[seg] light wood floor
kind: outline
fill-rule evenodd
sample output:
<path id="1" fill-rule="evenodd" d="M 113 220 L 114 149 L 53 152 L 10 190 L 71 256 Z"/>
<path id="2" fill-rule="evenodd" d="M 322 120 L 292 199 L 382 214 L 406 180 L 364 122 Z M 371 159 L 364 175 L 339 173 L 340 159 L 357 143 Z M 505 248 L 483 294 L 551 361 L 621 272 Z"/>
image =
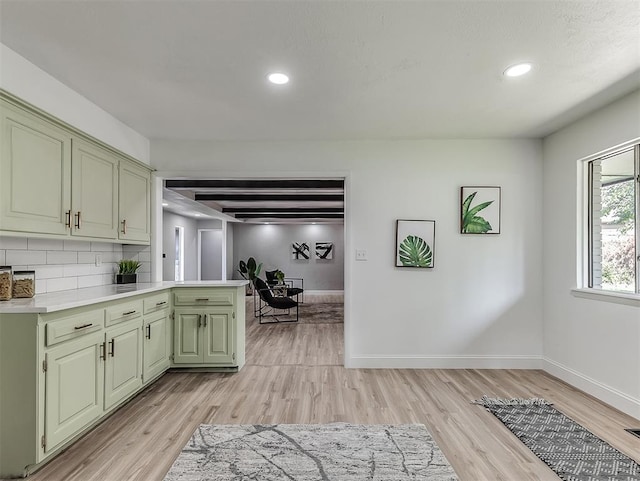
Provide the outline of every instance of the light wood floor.
<path id="1" fill-rule="evenodd" d="M 252 319 L 248 324 L 247 344 L 248 362 L 238 374 L 170 372 L 30 478 L 39 481 L 88 481 L 161 480 L 199 423 L 317 423 L 340 422 L 363 423 L 422 423 L 426 425 L 461 479 L 472 481 L 494 481 L 559 480 L 556 476 L 490 413 L 469 401 L 486 394 L 492 396 L 543 397 L 554 402 L 556 407 L 622 451 L 640 461 L 640 439 L 625 432 L 624 427 L 639 427 L 640 423 L 541 371 L 503 370 L 403 370 L 343 369 L 343 324 L 301 324 L 259 325 Z"/>

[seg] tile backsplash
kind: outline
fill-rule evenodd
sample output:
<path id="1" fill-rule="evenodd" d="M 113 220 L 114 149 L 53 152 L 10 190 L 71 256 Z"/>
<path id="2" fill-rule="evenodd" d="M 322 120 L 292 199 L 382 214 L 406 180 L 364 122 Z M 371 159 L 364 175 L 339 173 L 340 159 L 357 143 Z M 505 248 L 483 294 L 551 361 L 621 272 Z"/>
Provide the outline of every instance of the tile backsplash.
<path id="1" fill-rule="evenodd" d="M 150 247 L 125 245 L 99 242 L 0 236 L 0 265 L 10 265 L 15 270 L 34 270 L 36 274 L 36 294 L 103 285 L 113 284 L 118 261 L 124 258 L 139 260 L 142 265 L 138 272 L 138 282 L 150 282 Z"/>

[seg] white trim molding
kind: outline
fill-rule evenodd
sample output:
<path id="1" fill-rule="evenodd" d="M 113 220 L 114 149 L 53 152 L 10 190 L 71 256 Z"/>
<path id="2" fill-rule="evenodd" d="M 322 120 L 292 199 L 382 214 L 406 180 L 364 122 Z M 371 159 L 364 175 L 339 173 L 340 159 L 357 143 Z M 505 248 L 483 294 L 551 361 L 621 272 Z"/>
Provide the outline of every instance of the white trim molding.
<path id="1" fill-rule="evenodd" d="M 595 397 L 599 400 L 606 403 L 635 418 L 640 420 L 640 399 L 634 397 L 589 377 L 562 364 L 545 357 L 542 361 L 544 371 L 573 386 Z"/>
<path id="2" fill-rule="evenodd" d="M 401 356 L 385 355 L 375 355 L 371 356 L 354 356 L 347 360 L 347 368 L 382 368 L 405 369 L 542 369 L 542 357 L 535 355 L 528 356 L 524 355 L 494 355 L 490 356 L 472 355 L 433 356 L 415 355 Z"/>
<path id="3" fill-rule="evenodd" d="M 632 293 L 626 293 L 614 291 L 608 291 L 599 289 L 587 288 L 577 288 L 571 290 L 571 294 L 575 297 L 620 304 L 640 307 L 640 294 Z"/>

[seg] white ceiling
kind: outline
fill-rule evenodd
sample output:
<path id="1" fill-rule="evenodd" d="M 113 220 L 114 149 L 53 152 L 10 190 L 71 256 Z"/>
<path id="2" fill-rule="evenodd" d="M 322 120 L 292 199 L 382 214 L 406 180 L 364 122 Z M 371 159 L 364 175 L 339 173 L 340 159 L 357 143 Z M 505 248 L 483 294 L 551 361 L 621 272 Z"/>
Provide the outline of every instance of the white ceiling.
<path id="1" fill-rule="evenodd" d="M 161 1 L 157 0 L 65 1 L 1 0 L 0 41 L 149 138 L 240 140 L 427 138 L 448 137 L 541 137 L 582 115 L 640 86 L 640 1 L 307 1 Z M 506 66 L 523 60 L 534 62 L 533 72 L 524 78 L 508 79 L 501 74 Z M 287 87 L 269 85 L 264 78 L 272 69 L 287 72 L 293 81 Z"/>

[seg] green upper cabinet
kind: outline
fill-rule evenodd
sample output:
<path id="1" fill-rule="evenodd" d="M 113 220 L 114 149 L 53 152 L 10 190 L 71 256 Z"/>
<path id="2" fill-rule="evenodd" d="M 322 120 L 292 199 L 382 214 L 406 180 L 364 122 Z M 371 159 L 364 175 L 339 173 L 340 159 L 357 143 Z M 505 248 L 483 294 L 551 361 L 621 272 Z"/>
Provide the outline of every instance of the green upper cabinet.
<path id="1" fill-rule="evenodd" d="M 68 235 L 70 212 L 71 145 L 71 136 L 64 130 L 36 116 L 18 109 L 3 101 L 0 104 L 2 128 L 2 135 L 0 165 L 0 230 L 62 235 Z"/>
<path id="2" fill-rule="evenodd" d="M 79 139 L 73 139 L 72 172 L 72 210 L 73 216 L 71 234 L 75 235 L 102 238 L 116 238 L 118 226 L 118 159 L 112 153 Z"/>
<path id="3" fill-rule="evenodd" d="M 0 150 L 0 232 L 62 236 L 141 244 L 150 244 L 151 179 L 149 168 L 124 156 L 102 143 L 44 113 L 38 111 L 0 90 L 1 145 Z"/>

